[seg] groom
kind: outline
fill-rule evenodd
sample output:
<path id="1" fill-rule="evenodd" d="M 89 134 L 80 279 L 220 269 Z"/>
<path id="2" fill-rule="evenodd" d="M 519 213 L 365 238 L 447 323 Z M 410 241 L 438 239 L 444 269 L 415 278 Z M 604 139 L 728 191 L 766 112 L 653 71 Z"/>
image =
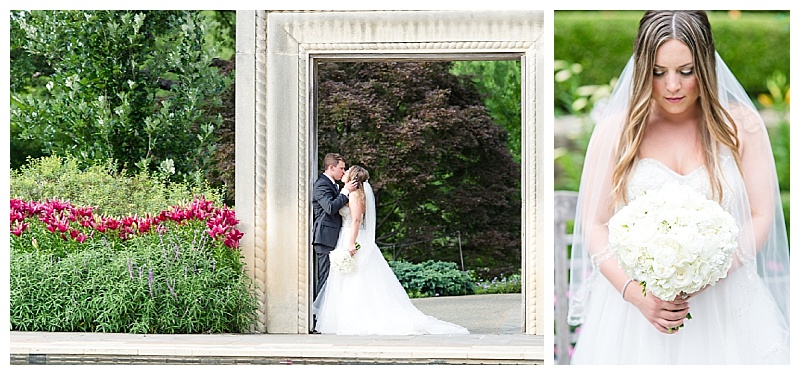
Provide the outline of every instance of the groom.
<path id="1" fill-rule="evenodd" d="M 312 200 L 313 212 L 313 246 L 316 257 L 317 278 L 314 293 L 315 300 L 328 276 L 330 267 L 329 254 L 335 247 L 338 240 L 342 219 L 338 211 L 348 202 L 349 192 L 355 189 L 356 184 L 353 180 L 346 184 L 340 192 L 336 181 L 340 181 L 345 172 L 345 161 L 341 155 L 334 153 L 328 153 L 323 160 L 324 172 L 318 177 L 313 186 L 313 196 Z"/>

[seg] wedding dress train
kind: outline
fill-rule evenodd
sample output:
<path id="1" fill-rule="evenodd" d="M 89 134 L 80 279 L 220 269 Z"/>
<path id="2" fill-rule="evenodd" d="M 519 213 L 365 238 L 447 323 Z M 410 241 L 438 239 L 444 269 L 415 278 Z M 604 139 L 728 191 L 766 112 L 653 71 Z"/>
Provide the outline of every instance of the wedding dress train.
<path id="1" fill-rule="evenodd" d="M 348 273 L 342 273 L 332 265 L 328 278 L 313 305 L 313 310 L 317 318 L 316 330 L 322 333 L 331 333 L 341 335 L 404 335 L 427 334 L 469 334 L 466 328 L 424 314 L 415 307 L 380 251 L 374 240 L 374 227 L 372 227 L 372 236 L 368 230 L 359 230 L 357 241 L 361 246 L 355 256 L 355 269 Z M 345 206 L 340 210 L 343 220 L 337 248 L 347 248 L 352 220 L 349 207 Z M 365 182 L 368 193 L 368 206 L 375 203 L 369 201 L 371 190 Z M 367 209 L 367 215 L 374 214 L 374 206 Z M 365 220 L 365 229 L 375 223 Z"/>

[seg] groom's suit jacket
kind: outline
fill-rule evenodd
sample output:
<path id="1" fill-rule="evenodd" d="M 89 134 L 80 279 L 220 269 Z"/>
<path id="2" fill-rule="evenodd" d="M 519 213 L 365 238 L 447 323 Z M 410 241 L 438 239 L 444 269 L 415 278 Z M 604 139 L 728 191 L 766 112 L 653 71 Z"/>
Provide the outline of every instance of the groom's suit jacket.
<path id="1" fill-rule="evenodd" d="M 313 242 L 315 252 L 329 252 L 335 247 L 338 239 L 342 221 L 339 211 L 348 201 L 348 197 L 340 193 L 330 178 L 321 173 L 313 185 L 313 196 L 312 200 L 313 212 Z"/>

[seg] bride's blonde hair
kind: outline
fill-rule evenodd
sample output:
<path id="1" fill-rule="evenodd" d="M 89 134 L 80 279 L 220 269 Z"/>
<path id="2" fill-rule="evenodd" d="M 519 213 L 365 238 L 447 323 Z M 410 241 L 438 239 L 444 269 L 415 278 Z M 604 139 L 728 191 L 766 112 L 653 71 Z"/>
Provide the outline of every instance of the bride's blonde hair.
<path id="1" fill-rule="evenodd" d="M 365 205 L 365 195 L 363 187 L 363 183 L 369 181 L 369 172 L 364 168 L 358 165 L 352 165 L 348 171 L 348 176 L 347 181 L 342 182 L 347 182 L 354 179 L 357 183 L 356 189 L 350 193 L 350 200 L 356 200 L 363 208 Z"/>
<path id="2" fill-rule="evenodd" d="M 710 25 L 705 11 L 647 11 L 639 22 L 639 27 L 634 46 L 634 66 L 632 90 L 626 122 L 621 133 L 617 153 L 617 159 L 612 175 L 613 199 L 615 203 L 627 203 L 626 191 L 628 179 L 632 171 L 649 117 L 651 105 L 653 73 L 656 51 L 664 42 L 673 39 L 683 42 L 690 50 L 692 54 L 695 74 L 699 88 L 699 101 L 702 111 L 700 134 L 704 155 L 704 163 L 707 169 L 714 197 L 721 202 L 722 198 L 722 189 L 721 185 L 722 173 L 718 163 L 719 151 L 718 142 L 730 149 L 741 173 L 738 133 L 733 118 L 721 105 L 718 97 L 716 69 L 716 54 Z"/>

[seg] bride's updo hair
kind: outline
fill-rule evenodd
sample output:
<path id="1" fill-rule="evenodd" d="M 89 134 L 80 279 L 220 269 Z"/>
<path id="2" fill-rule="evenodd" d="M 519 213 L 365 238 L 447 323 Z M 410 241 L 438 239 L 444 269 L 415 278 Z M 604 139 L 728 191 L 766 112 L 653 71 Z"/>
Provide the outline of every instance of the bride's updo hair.
<path id="1" fill-rule="evenodd" d="M 353 180 L 357 181 L 357 190 L 363 190 L 363 182 L 369 181 L 369 172 L 364 168 L 358 165 L 352 165 L 349 170 L 349 176 L 348 181 Z"/>
<path id="2" fill-rule="evenodd" d="M 352 165 L 348 171 L 347 176 L 347 181 L 342 182 L 347 182 L 354 179 L 357 183 L 356 189 L 351 194 L 351 200 L 354 199 L 358 201 L 362 206 L 365 205 L 365 194 L 363 188 L 363 183 L 369 181 L 369 172 L 364 168 L 358 165 Z"/>

